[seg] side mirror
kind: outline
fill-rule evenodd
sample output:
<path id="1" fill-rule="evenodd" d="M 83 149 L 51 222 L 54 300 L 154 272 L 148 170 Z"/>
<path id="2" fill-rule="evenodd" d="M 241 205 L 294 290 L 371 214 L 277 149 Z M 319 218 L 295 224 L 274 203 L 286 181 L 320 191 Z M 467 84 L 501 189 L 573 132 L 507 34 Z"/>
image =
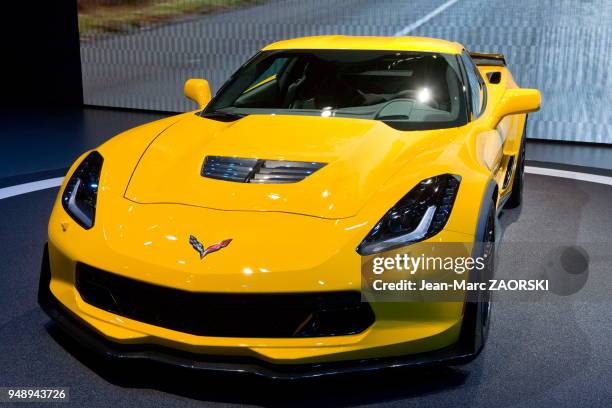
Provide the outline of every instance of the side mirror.
<path id="1" fill-rule="evenodd" d="M 498 124 L 500 120 L 509 115 L 533 112 L 539 110 L 541 102 L 541 95 L 538 89 L 507 89 L 498 105 L 495 109 L 493 116 L 494 120 L 494 127 Z"/>
<path id="2" fill-rule="evenodd" d="M 193 78 L 186 81 L 184 85 L 184 93 L 187 98 L 195 102 L 198 106 L 198 108 L 204 108 L 212 98 L 211 93 L 210 87 L 207 80 L 201 79 Z"/>

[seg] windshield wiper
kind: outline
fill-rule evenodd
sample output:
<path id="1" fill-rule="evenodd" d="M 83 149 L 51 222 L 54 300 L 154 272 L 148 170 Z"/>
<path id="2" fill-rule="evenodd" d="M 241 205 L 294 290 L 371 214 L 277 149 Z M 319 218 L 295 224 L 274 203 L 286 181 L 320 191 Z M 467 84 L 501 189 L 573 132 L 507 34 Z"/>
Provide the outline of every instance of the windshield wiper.
<path id="1" fill-rule="evenodd" d="M 378 116 L 374 119 L 383 121 L 388 120 L 388 121 L 395 120 L 406 120 L 410 119 L 409 115 L 401 114 L 396 114 L 392 115 L 388 115 Z"/>
<path id="2" fill-rule="evenodd" d="M 209 112 L 202 111 L 200 115 L 202 117 L 210 119 L 215 120 L 226 122 L 230 122 L 238 120 L 248 115 L 245 114 L 240 114 L 221 111 L 217 111 Z"/>

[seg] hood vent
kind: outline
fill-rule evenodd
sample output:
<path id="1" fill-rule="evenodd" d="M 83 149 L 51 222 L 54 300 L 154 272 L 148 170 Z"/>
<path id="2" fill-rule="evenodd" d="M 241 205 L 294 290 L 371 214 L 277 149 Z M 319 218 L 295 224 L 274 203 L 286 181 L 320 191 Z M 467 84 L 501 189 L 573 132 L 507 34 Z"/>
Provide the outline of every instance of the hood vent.
<path id="1" fill-rule="evenodd" d="M 215 179 L 229 181 L 247 183 L 270 184 L 293 183 L 300 181 L 324 166 L 327 163 L 311 162 L 289 161 L 268 160 L 215 156 L 207 156 L 201 171 L 202 176 Z"/>

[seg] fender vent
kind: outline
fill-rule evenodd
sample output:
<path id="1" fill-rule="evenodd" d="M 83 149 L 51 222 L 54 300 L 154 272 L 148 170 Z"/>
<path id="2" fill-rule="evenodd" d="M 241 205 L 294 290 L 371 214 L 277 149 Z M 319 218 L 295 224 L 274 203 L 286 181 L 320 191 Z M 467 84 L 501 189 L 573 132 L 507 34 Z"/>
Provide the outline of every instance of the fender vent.
<path id="1" fill-rule="evenodd" d="M 508 187 L 511 177 L 513 169 L 514 161 L 514 156 L 510 156 L 507 166 L 506 173 L 504 177 L 503 188 L 504 189 Z"/>
<path id="2" fill-rule="evenodd" d="M 312 162 L 288 161 L 268 160 L 214 156 L 207 156 L 200 174 L 204 177 L 234 182 L 268 184 L 294 183 L 302 180 L 319 169 L 326 165 L 326 163 Z"/>

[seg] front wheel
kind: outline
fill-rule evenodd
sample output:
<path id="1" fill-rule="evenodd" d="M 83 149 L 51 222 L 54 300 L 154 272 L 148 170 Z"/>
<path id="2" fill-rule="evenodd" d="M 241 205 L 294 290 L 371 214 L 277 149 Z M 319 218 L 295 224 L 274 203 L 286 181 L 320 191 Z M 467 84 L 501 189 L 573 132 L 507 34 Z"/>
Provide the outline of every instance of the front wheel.
<path id="1" fill-rule="evenodd" d="M 491 314 L 491 290 L 485 289 L 469 296 L 474 296 L 466 303 L 464 316 L 465 322 L 462 335 L 473 345 L 474 353 L 479 353 L 488 338 Z M 473 270 L 472 280 L 481 283 L 488 283 L 490 279 L 494 276 L 495 257 L 496 213 L 494 202 L 492 200 L 489 204 L 489 210 L 487 216 L 486 226 L 482 234 L 478 239 L 477 245 L 480 245 L 478 255 L 484 257 L 485 261 L 485 267 L 481 270 Z"/>
<path id="2" fill-rule="evenodd" d="M 495 260 L 496 212 L 493 204 L 487 218 L 487 222 L 482 244 L 483 248 L 482 252 L 485 259 L 485 265 L 479 277 L 480 282 L 488 283 L 490 279 L 494 277 Z M 491 291 L 487 289 L 479 292 L 478 307 L 478 320 L 480 324 L 480 333 L 483 346 L 488 336 L 490 323 L 491 311 Z"/>

